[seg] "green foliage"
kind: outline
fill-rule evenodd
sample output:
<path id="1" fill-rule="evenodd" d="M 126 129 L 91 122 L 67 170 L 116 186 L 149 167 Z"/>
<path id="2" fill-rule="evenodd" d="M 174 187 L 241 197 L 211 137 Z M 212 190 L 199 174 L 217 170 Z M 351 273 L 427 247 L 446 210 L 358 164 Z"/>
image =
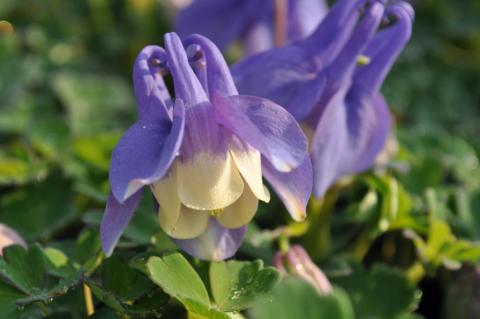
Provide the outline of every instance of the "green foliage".
<path id="1" fill-rule="evenodd" d="M 3 308 L 2 315 L 9 315 L 1 318 L 19 318 L 26 306 L 35 307 L 43 311 L 45 307 L 39 305 L 45 305 L 50 304 L 56 299 L 65 295 L 78 286 L 82 278 L 82 273 L 68 264 L 68 259 L 58 251 L 55 252 L 51 250 L 47 252 L 42 250 L 39 246 L 35 245 L 27 250 L 20 246 L 10 246 L 3 250 L 4 255 L 0 260 L 0 277 L 5 281 L 0 283 L 0 309 Z M 67 270 L 60 271 L 63 267 L 72 267 Z M 61 272 L 61 276 L 57 277 Z"/>
<path id="2" fill-rule="evenodd" d="M 335 278 L 334 282 L 346 290 L 352 297 L 352 303 L 355 310 L 356 318 L 407 318 L 410 313 L 418 306 L 421 294 L 407 279 L 400 271 L 393 270 L 381 265 L 376 265 L 367 271 L 360 265 L 354 263 L 351 267 L 351 273 L 347 276 L 343 276 Z"/>
<path id="3" fill-rule="evenodd" d="M 5 249 L 0 260 L 0 318 L 86 318 L 83 283 L 92 289 L 95 312 L 92 318 L 249 318 L 390 318 L 442 317 L 446 319 L 480 317 L 478 264 L 480 260 L 480 164 L 478 77 L 480 71 L 479 4 L 474 0 L 457 1 L 437 0 L 415 1 L 416 19 L 412 40 L 389 75 L 382 90 L 391 108 L 396 125 L 397 153 L 368 172 L 348 178 L 332 188 L 327 197 L 310 204 L 306 223 L 292 223 L 273 191 L 269 205 L 261 205 L 238 255 L 242 259 L 216 263 L 202 262 L 171 252 L 176 246 L 159 228 L 152 196 L 147 192 L 112 257 L 104 258 L 98 231 L 108 192 L 108 169 L 112 151 L 122 134 L 135 120 L 135 104 L 131 82 L 131 68 L 136 55 L 144 45 L 159 43 L 163 33 L 171 29 L 173 9 L 167 1 L 141 0 L 63 1 L 1 0 L 0 17 L 12 23 L 14 34 L 0 38 L 0 222 L 13 228 L 30 244 L 27 250 L 17 246 Z M 269 266 L 279 248 L 287 250 L 289 242 L 297 242 L 307 247 L 317 266 L 321 265 L 334 285 L 332 295 L 320 296 L 310 284 L 290 275 L 277 285 L 278 273 Z M 445 298 L 438 298 L 437 290 L 444 292 Z M 294 272 L 291 265 L 284 270 Z"/>
<path id="4" fill-rule="evenodd" d="M 268 294 L 277 283 L 279 278 L 278 272 L 272 267 L 263 268 L 263 262 L 259 260 L 252 262 L 242 262 L 233 260 L 225 262 L 215 262 L 211 264 L 209 273 L 212 292 L 213 297 L 220 310 L 228 312 L 243 310 L 249 308 L 253 302 L 264 294 Z"/>
<path id="5" fill-rule="evenodd" d="M 258 300 L 251 311 L 252 318 L 257 319 L 287 319 L 294 318 L 317 319 L 328 319 L 332 318 L 341 319 L 356 319 L 349 296 L 340 288 L 335 288 L 331 294 L 324 296 L 319 295 L 311 285 L 302 280 L 292 277 L 287 277 L 274 290 L 271 298 Z"/>

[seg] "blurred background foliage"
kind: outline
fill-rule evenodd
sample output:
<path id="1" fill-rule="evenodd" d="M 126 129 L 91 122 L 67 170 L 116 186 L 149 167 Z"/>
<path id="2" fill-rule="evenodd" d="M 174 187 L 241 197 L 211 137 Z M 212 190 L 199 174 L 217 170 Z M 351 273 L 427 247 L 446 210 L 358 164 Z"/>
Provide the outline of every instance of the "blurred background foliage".
<path id="1" fill-rule="evenodd" d="M 290 278 L 275 288 L 273 302 L 256 304 L 248 315 L 253 318 L 284 318 L 279 315 L 296 314 L 311 308 L 308 318 L 480 318 L 480 165 L 480 0 L 417 0 L 413 38 L 392 71 L 383 88 L 396 122 L 396 130 L 389 147 L 395 155 L 382 163 L 373 171 L 343 181 L 331 189 L 325 198 L 311 203 L 306 225 L 292 224 L 277 201 L 262 207 L 239 254 L 240 259 L 262 259 L 268 266 L 281 241 L 301 242 L 335 285 L 335 292 L 329 297 L 319 297 L 306 283 Z M 40 250 L 46 265 L 36 272 L 53 276 L 48 285 L 29 276 L 17 278 L 21 287 L 0 282 L 0 313 L 9 318 L 50 314 L 52 318 L 82 318 L 83 298 L 76 285 L 86 273 L 97 304 L 97 318 L 114 318 L 113 313 L 127 313 L 132 317 L 164 314 L 167 318 L 178 318 L 181 308 L 168 302 L 168 297 L 127 264 L 134 252 L 149 250 L 156 252 L 173 247 L 157 227 L 150 198 L 145 199 L 119 245 L 118 256 L 103 262 L 98 239 L 98 227 L 108 191 L 108 168 L 111 152 L 123 132 L 136 117 L 130 77 L 135 56 L 144 45 L 161 42 L 163 34 L 170 30 L 175 8 L 166 0 L 97 0 L 75 1 L 51 0 L 0 0 L 0 19 L 11 23 L 13 31 L 4 22 L 0 26 L 0 221 L 16 229 L 29 243 L 38 242 L 42 246 L 32 246 L 28 254 L 12 251 L 8 263 L 34 261 Z M 190 260 L 202 277 L 204 264 Z M 137 294 L 128 289 L 128 282 L 137 284 Z M 1 303 L 17 299 L 17 308 Z M 0 273 L 12 282 L 1 262 Z M 126 288 L 115 285 L 116 281 L 127 281 Z M 23 282 L 30 282 L 33 288 L 21 286 Z"/>

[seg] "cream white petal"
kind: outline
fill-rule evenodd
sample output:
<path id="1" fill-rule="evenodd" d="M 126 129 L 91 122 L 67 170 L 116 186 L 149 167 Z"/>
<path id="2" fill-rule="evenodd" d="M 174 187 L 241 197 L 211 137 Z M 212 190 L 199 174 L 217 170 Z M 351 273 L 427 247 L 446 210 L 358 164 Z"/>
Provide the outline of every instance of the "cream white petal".
<path id="1" fill-rule="evenodd" d="M 169 229 L 175 226 L 179 217 L 180 213 L 181 204 L 180 199 L 177 192 L 177 179 L 176 164 L 174 163 L 170 171 L 166 177 L 152 185 L 151 186 L 152 193 L 153 193 L 160 206 L 159 216 L 160 224 L 165 228 Z"/>
<path id="2" fill-rule="evenodd" d="M 178 183 L 178 193 L 182 204 L 190 208 L 200 210 L 216 210 L 224 208 L 232 204 L 242 195 L 244 188 L 244 184 L 241 176 L 228 151 L 225 155 L 217 155 L 206 153 L 197 153 L 194 158 L 184 163 L 180 162 L 177 163 Z"/>
<path id="3" fill-rule="evenodd" d="M 177 239 L 189 239 L 197 237 L 201 235 L 206 229 L 208 225 L 209 220 L 209 216 L 208 212 L 195 210 L 189 208 L 182 205 L 181 206 L 178 218 L 174 225 L 170 225 L 164 224 L 164 221 L 161 217 L 163 212 L 161 206 L 159 213 L 159 219 L 160 225 L 165 232 L 170 236 Z"/>
<path id="4" fill-rule="evenodd" d="M 217 217 L 218 222 L 223 226 L 227 228 L 238 228 L 247 224 L 252 220 L 258 208 L 258 200 L 249 187 L 245 187 L 245 190 L 241 197 L 232 205 L 226 207 L 221 215 Z"/>
<path id="5" fill-rule="evenodd" d="M 246 182 L 255 196 L 259 199 L 265 202 L 270 202 L 270 195 L 268 191 L 265 191 L 265 186 L 264 188 L 262 178 L 261 159 L 261 155 L 259 151 L 249 146 L 243 147 L 239 147 L 234 143 L 230 148 L 230 152 L 239 171 Z"/>

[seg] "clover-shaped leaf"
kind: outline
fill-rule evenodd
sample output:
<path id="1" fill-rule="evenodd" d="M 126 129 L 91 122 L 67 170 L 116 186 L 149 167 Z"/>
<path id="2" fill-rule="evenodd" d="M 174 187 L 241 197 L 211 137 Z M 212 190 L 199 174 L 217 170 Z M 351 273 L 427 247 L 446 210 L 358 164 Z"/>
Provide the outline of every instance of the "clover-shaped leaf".
<path id="1" fill-rule="evenodd" d="M 355 317 L 350 299 L 346 293 L 340 288 L 336 288 L 328 295 L 319 295 L 312 285 L 298 278 L 290 276 L 284 279 L 279 285 L 274 288 L 271 298 L 267 299 L 264 298 L 256 301 L 250 313 L 253 319 L 288 319 L 292 318 L 315 319 L 352 319 Z"/>
<path id="2" fill-rule="evenodd" d="M 220 309 L 227 312 L 240 311 L 250 307 L 257 298 L 268 294 L 279 281 L 279 273 L 273 267 L 263 267 L 263 262 L 259 260 L 252 262 L 244 262 L 232 260 L 232 261 L 212 263 L 210 267 L 210 284 L 215 302 Z"/>

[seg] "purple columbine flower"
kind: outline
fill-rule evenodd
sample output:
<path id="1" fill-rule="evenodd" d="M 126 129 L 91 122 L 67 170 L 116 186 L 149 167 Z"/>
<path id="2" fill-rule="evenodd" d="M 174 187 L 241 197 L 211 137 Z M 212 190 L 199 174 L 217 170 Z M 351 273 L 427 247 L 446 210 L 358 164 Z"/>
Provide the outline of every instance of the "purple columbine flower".
<path id="1" fill-rule="evenodd" d="M 175 25 L 175 29 L 181 36 L 196 33 L 204 35 L 211 39 L 223 50 L 235 40 L 241 40 L 245 46 L 245 51 L 250 54 L 268 50 L 280 42 L 303 38 L 311 33 L 318 25 L 327 11 L 326 0 L 194 0 L 192 4 L 179 12 Z"/>
<path id="2" fill-rule="evenodd" d="M 391 124 L 387 105 L 379 89 L 393 63 L 410 37 L 414 13 L 412 8 L 407 2 L 399 1 L 385 5 L 386 1 L 362 0 L 339 0 L 333 7 L 313 34 L 305 39 L 280 48 L 247 58 L 233 67 L 232 72 L 237 87 L 241 93 L 263 96 L 285 107 L 301 124 L 310 141 L 310 149 L 314 174 L 314 196 L 319 197 L 323 196 L 329 186 L 341 177 L 363 171 L 371 167 L 376 157 L 384 146 Z"/>
<path id="3" fill-rule="evenodd" d="M 164 36 L 165 49 L 157 46 L 148 46 L 141 51 L 135 63 L 133 76 L 139 119 L 122 137 L 112 155 L 109 175 L 111 190 L 101 227 L 102 244 L 106 254 L 110 255 L 122 232 L 128 223 L 142 195 L 142 187 L 149 186 L 159 206 L 158 216 L 161 227 L 186 252 L 203 259 L 221 260 L 233 256 L 244 237 L 247 223 L 254 217 L 259 200 L 269 202 L 270 195 L 262 180 L 262 175 L 266 178 L 282 200 L 295 220 L 303 220 L 312 185 L 312 171 L 307 149 L 307 140 L 294 118 L 280 106 L 264 98 L 239 95 L 225 61 L 217 47 L 206 38 L 196 35 L 186 38 L 183 45 L 176 33 L 169 33 Z M 176 99 L 171 98 L 163 80 L 167 72 L 172 75 Z"/>

